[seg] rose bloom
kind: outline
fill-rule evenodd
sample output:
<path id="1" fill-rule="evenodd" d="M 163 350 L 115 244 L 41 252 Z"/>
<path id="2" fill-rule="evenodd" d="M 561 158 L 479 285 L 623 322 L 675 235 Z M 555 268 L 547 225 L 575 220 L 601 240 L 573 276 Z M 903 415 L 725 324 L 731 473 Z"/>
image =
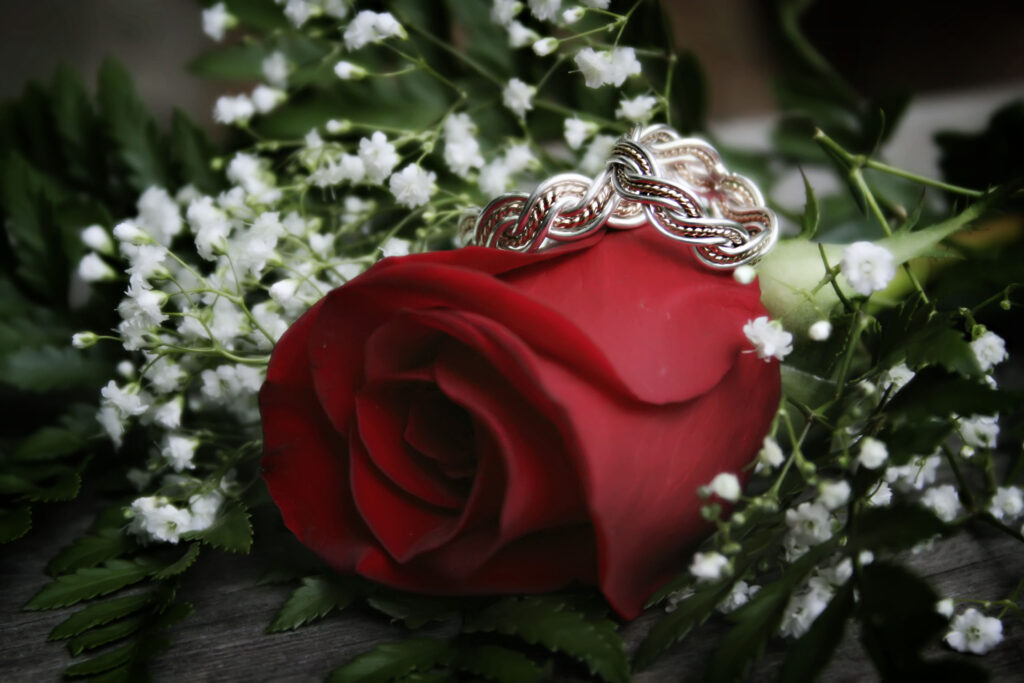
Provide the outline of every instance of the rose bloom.
<path id="1" fill-rule="evenodd" d="M 757 454 L 780 397 L 779 363 L 760 361 L 742 332 L 745 322 L 765 314 L 757 288 L 697 263 L 689 247 L 647 228 L 609 232 L 571 247 L 527 255 L 479 247 L 388 258 L 320 300 L 285 333 L 274 351 L 260 398 L 265 444 L 264 477 L 289 529 L 334 568 L 406 590 L 439 594 L 527 593 L 553 590 L 574 582 L 595 583 L 622 617 L 634 618 L 655 589 L 686 566 L 691 550 L 712 529 L 701 517 L 697 489 L 721 471 L 738 471 Z"/>

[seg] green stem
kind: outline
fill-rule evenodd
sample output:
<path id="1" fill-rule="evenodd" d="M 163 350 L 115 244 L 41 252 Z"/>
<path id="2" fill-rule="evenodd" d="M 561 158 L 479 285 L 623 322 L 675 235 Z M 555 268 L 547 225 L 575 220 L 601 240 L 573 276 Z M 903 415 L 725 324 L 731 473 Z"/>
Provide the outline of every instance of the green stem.
<path id="1" fill-rule="evenodd" d="M 919 184 L 974 198 L 979 198 L 983 196 L 984 192 L 955 185 L 900 169 L 873 159 L 868 159 L 863 163 L 867 167 L 891 175 L 915 182 Z"/>

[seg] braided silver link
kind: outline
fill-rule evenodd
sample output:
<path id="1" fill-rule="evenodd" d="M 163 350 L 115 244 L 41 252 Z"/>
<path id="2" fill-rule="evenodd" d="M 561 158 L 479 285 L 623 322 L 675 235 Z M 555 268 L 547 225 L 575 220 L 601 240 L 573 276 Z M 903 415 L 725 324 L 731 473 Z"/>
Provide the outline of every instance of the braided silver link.
<path id="1" fill-rule="evenodd" d="M 758 260 L 777 241 L 778 227 L 776 215 L 765 206 L 760 190 L 747 178 L 727 171 L 717 151 L 708 142 L 695 138 L 683 138 L 667 125 L 658 125 L 634 129 L 615 144 L 605 170 L 594 179 L 574 173 L 560 174 L 546 180 L 531 193 L 507 193 L 490 202 L 478 215 L 467 217 L 460 226 L 464 243 L 521 252 L 544 250 L 586 237 L 603 228 L 632 229 L 649 224 L 671 239 L 693 245 L 698 258 L 713 268 L 732 268 Z"/>

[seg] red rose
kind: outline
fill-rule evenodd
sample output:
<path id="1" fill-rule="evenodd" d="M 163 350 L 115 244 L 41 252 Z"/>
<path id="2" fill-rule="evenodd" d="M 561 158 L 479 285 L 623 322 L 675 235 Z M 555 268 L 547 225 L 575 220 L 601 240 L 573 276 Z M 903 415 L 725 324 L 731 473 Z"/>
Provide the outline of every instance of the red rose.
<path id="1" fill-rule="evenodd" d="M 276 347 L 260 397 L 265 442 L 264 477 L 289 529 L 334 568 L 412 591 L 443 594 L 526 593 L 556 589 L 574 581 L 596 583 L 621 616 L 635 618 L 649 594 L 686 564 L 690 550 L 710 529 L 700 516 L 697 489 L 722 471 L 737 471 L 754 456 L 777 406 L 780 388 L 778 363 L 758 360 L 741 330 L 745 322 L 764 313 L 757 288 L 698 264 L 687 247 L 646 228 L 609 233 L 579 249 L 524 255 L 477 247 L 388 259 L 323 298 L 288 330 Z"/>

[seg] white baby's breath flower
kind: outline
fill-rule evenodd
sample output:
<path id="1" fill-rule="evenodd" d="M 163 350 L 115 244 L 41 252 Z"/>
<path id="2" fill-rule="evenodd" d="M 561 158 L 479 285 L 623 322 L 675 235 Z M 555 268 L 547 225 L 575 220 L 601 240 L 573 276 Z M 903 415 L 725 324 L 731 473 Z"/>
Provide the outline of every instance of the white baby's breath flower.
<path id="1" fill-rule="evenodd" d="M 202 11 L 202 22 L 203 32 L 215 41 L 219 42 L 223 39 L 225 32 L 237 24 L 237 20 L 227 9 L 223 2 L 219 2 Z"/>
<path id="2" fill-rule="evenodd" d="M 733 277 L 735 281 L 741 284 L 746 285 L 753 283 L 757 276 L 756 270 L 752 266 L 745 264 L 738 267 L 733 270 Z"/>
<path id="3" fill-rule="evenodd" d="M 268 83 L 272 86 L 279 89 L 284 89 L 287 85 L 288 78 L 291 68 L 285 55 L 279 51 L 275 51 L 261 61 L 261 72 Z"/>
<path id="4" fill-rule="evenodd" d="M 393 144 L 388 141 L 386 135 L 380 131 L 375 131 L 370 138 L 362 137 L 359 143 L 359 157 L 364 163 L 367 176 L 371 182 L 378 184 L 383 182 L 390 174 L 399 161 L 399 157 Z"/>
<path id="5" fill-rule="evenodd" d="M 493 0 L 490 17 L 493 22 L 503 26 L 507 26 L 521 10 L 523 6 L 518 0 Z"/>
<path id="6" fill-rule="evenodd" d="M 484 160 L 480 152 L 480 145 L 475 137 L 476 127 L 467 113 L 457 113 L 448 116 L 445 120 L 444 125 L 445 144 L 444 153 L 445 162 L 453 172 L 462 177 L 466 177 L 473 168 L 479 168 L 483 166 Z"/>
<path id="7" fill-rule="evenodd" d="M 897 488 L 904 491 L 915 490 L 920 490 L 934 482 L 936 478 L 936 471 L 942 461 L 941 457 L 934 455 L 926 457 L 917 457 L 911 462 L 906 465 L 888 467 L 885 472 L 885 480 Z"/>
<path id="8" fill-rule="evenodd" d="M 93 332 L 86 331 L 72 334 L 71 344 L 75 349 L 85 349 L 95 345 L 99 340 L 97 335 Z"/>
<path id="9" fill-rule="evenodd" d="M 1008 355 L 1005 348 L 1005 341 L 998 335 L 990 331 L 986 331 L 976 339 L 972 341 L 970 345 L 983 371 L 988 371 L 993 367 L 1007 359 Z"/>
<path id="10" fill-rule="evenodd" d="M 598 131 L 598 126 L 591 122 L 585 121 L 575 116 L 564 120 L 564 136 L 567 143 L 571 149 L 578 149 L 584 142 Z"/>
<path id="11" fill-rule="evenodd" d="M 523 81 L 517 78 L 512 78 L 503 90 L 502 94 L 503 104 L 520 118 L 524 117 L 526 112 L 533 109 L 532 98 L 536 92 L 536 88 L 527 84 Z"/>
<path id="12" fill-rule="evenodd" d="M 780 322 L 771 320 L 766 316 L 761 316 L 746 323 L 743 327 L 743 332 L 753 346 L 759 358 L 768 362 L 773 358 L 780 360 L 784 359 L 793 349 L 792 344 L 793 338 L 792 334 L 784 330 Z"/>
<path id="13" fill-rule="evenodd" d="M 216 515 L 219 510 L 224 499 L 223 495 L 218 489 L 205 494 L 195 494 L 189 498 L 189 511 L 192 517 L 189 531 L 202 531 L 210 527 L 216 519 Z"/>
<path id="14" fill-rule="evenodd" d="M 162 187 L 152 186 L 146 189 L 139 198 L 136 204 L 139 214 L 136 220 L 139 227 L 144 230 L 157 242 L 164 246 L 168 246 L 176 235 L 181 231 L 183 224 L 177 202 Z"/>
<path id="15" fill-rule="evenodd" d="M 612 149 L 617 140 L 614 136 L 600 134 L 595 136 L 589 145 L 580 162 L 580 169 L 585 173 L 589 175 L 595 175 L 604 169 Z"/>
<path id="16" fill-rule="evenodd" d="M 77 270 L 77 275 L 85 282 L 94 282 L 114 280 L 118 277 L 117 272 L 103 260 L 99 255 L 94 252 L 88 252 L 79 263 Z"/>
<path id="17" fill-rule="evenodd" d="M 217 99 L 214 109 L 214 118 L 217 122 L 226 124 L 245 123 L 255 114 L 255 106 L 247 94 L 239 94 L 232 96 L 223 96 Z"/>
<path id="18" fill-rule="evenodd" d="M 957 422 L 960 433 L 967 445 L 976 448 L 995 448 L 997 442 L 1000 429 L 998 421 L 999 415 L 973 415 L 968 418 L 959 418 Z"/>
<path id="19" fill-rule="evenodd" d="M 574 60 L 585 80 L 586 85 L 591 88 L 598 88 L 609 82 L 611 67 L 610 55 L 605 52 L 597 52 L 593 48 L 587 47 L 582 49 L 575 55 Z"/>
<path id="20" fill-rule="evenodd" d="M 538 56 L 543 57 L 551 54 L 557 49 L 559 42 L 556 38 L 550 37 L 546 37 L 536 41 L 532 45 L 532 51 Z"/>
<path id="21" fill-rule="evenodd" d="M 557 16 L 560 9 L 561 0 L 528 0 L 528 4 L 531 12 L 538 20 L 545 21 L 550 20 Z"/>
<path id="22" fill-rule="evenodd" d="M 945 522 L 952 522 L 960 513 L 962 508 L 956 488 L 951 485 L 945 484 L 927 489 L 921 497 L 921 503 L 933 511 L 938 518 Z"/>
<path id="23" fill-rule="evenodd" d="M 825 541 L 832 537 L 831 521 L 829 510 L 820 503 L 803 502 L 797 508 L 786 510 L 785 520 L 789 530 L 788 536 L 797 544 L 805 546 L 816 545 Z"/>
<path id="24" fill-rule="evenodd" d="M 504 154 L 504 162 L 509 169 L 511 173 L 517 173 L 527 169 L 537 167 L 539 164 L 529 144 L 524 143 L 508 145 Z"/>
<path id="25" fill-rule="evenodd" d="M 390 237 L 382 244 L 380 248 L 383 257 L 404 256 L 410 254 L 410 241 L 395 237 Z"/>
<path id="26" fill-rule="evenodd" d="M 885 481 L 877 483 L 868 497 L 867 502 L 870 506 L 881 507 L 887 506 L 891 503 L 892 497 L 892 489 Z"/>
<path id="27" fill-rule="evenodd" d="M 915 372 L 908 367 L 905 363 L 901 363 L 886 371 L 883 376 L 882 383 L 890 386 L 892 392 L 898 391 L 908 383 L 914 377 Z"/>
<path id="28" fill-rule="evenodd" d="M 935 608 L 936 612 L 947 618 L 951 618 L 954 612 L 954 601 L 950 598 L 945 598 L 937 601 Z"/>
<path id="29" fill-rule="evenodd" d="M 415 208 L 426 204 L 435 190 L 436 173 L 432 171 L 426 171 L 416 164 L 411 164 L 390 176 L 389 186 L 392 193 L 395 197 L 398 204 L 409 208 Z"/>
<path id="30" fill-rule="evenodd" d="M 192 201 L 186 212 L 187 221 L 195 237 L 195 242 L 198 253 L 204 259 L 215 260 L 215 251 L 222 251 L 226 246 L 226 240 L 232 229 L 231 223 L 223 211 L 216 207 L 212 198 L 207 196 Z"/>
<path id="31" fill-rule="evenodd" d="M 763 446 L 758 455 L 758 462 L 766 467 L 773 468 L 782 465 L 785 460 L 784 453 L 775 439 L 767 435 L 763 441 Z"/>
<path id="32" fill-rule="evenodd" d="M 190 530 L 192 519 L 189 511 L 178 508 L 162 497 L 150 496 L 136 499 L 130 506 L 130 513 L 133 518 L 128 530 L 132 533 L 160 541 L 176 544 L 180 539 L 181 534 Z"/>
<path id="33" fill-rule="evenodd" d="M 708 582 L 717 580 L 729 574 L 729 559 L 720 553 L 712 551 L 704 553 L 696 553 L 689 568 L 691 574 L 701 582 Z"/>
<path id="34" fill-rule="evenodd" d="M 864 437 L 860 442 L 860 447 L 857 458 L 858 462 L 865 468 L 874 470 L 882 466 L 888 458 L 888 451 L 885 443 L 877 439 L 870 437 Z"/>
<path id="35" fill-rule="evenodd" d="M 708 488 L 710 492 L 728 502 L 735 502 L 739 500 L 742 492 L 739 481 L 735 474 L 723 472 L 716 475 L 708 485 Z"/>
<path id="36" fill-rule="evenodd" d="M 585 10 L 581 7 L 573 7 L 563 11 L 561 17 L 563 24 L 570 25 L 576 23 L 584 16 Z"/>
<path id="37" fill-rule="evenodd" d="M 477 182 L 481 190 L 488 196 L 494 196 L 503 193 L 509 185 L 511 173 L 504 160 L 499 158 L 483 166 L 480 170 Z"/>
<path id="38" fill-rule="evenodd" d="M 359 49 L 368 44 L 376 42 L 392 37 L 406 38 L 406 31 L 390 12 L 378 13 L 367 10 L 362 10 L 354 17 L 346 28 L 343 36 L 346 46 L 350 51 Z"/>
<path id="39" fill-rule="evenodd" d="M 989 512 L 995 517 L 1000 520 L 1012 520 L 1021 515 L 1024 510 L 1024 496 L 1021 489 L 1015 486 L 999 486 L 988 507 Z"/>
<path id="40" fill-rule="evenodd" d="M 92 225 L 83 229 L 80 235 L 82 241 L 84 245 L 95 251 L 103 254 L 112 255 L 114 251 L 114 244 L 108 231 L 100 225 Z"/>
<path id="41" fill-rule="evenodd" d="M 819 320 L 811 325 L 808 330 L 808 336 L 815 341 L 825 341 L 831 336 L 832 330 L 832 324 L 827 320 Z"/>
<path id="42" fill-rule="evenodd" d="M 110 380 L 101 390 L 101 395 L 106 404 L 113 406 L 123 418 L 139 416 L 148 410 L 150 403 L 150 399 L 145 393 L 140 391 L 138 384 L 132 383 L 124 387 L 118 386 L 114 380 Z"/>
<path id="43" fill-rule="evenodd" d="M 367 71 L 362 67 L 351 62 L 342 60 L 337 62 L 334 67 L 334 72 L 337 77 L 342 80 L 361 79 L 367 75 Z"/>
<path id="44" fill-rule="evenodd" d="M 798 638 L 808 631 L 816 618 L 825 610 L 832 597 L 832 586 L 826 581 L 817 576 L 808 581 L 807 586 L 793 595 L 787 605 L 779 630 L 781 636 Z"/>
<path id="45" fill-rule="evenodd" d="M 819 494 L 817 500 L 829 510 L 835 510 L 845 505 L 849 500 L 851 493 L 851 488 L 849 483 L 845 480 L 835 481 L 830 481 L 826 480 L 819 483 L 818 488 Z"/>
<path id="46" fill-rule="evenodd" d="M 965 612 L 952 619 L 949 632 L 944 636 L 944 640 L 955 650 L 962 652 L 970 652 L 976 654 L 984 654 L 990 651 L 1003 640 L 1003 626 L 1001 621 L 994 617 L 987 617 L 974 608 L 968 608 Z"/>
<path id="47" fill-rule="evenodd" d="M 270 112 L 286 100 L 286 93 L 282 90 L 261 84 L 255 87 L 251 94 L 250 98 L 256 111 L 261 114 L 265 114 Z"/>
<path id="48" fill-rule="evenodd" d="M 308 0 L 287 0 L 285 3 L 284 14 L 296 28 L 301 28 L 311 17 L 314 9 L 312 3 Z"/>
<path id="49" fill-rule="evenodd" d="M 734 611 L 749 601 L 759 590 L 760 586 L 748 584 L 746 581 L 740 580 L 735 583 L 727 596 L 717 607 L 720 612 L 728 614 Z"/>
<path id="50" fill-rule="evenodd" d="M 181 418 L 183 410 L 183 400 L 181 396 L 177 397 L 160 405 L 153 410 L 153 419 L 154 423 L 167 429 L 178 429 L 181 425 Z"/>
<path id="51" fill-rule="evenodd" d="M 636 123 L 644 123 L 650 119 L 657 101 L 655 97 L 647 95 L 641 95 L 631 99 L 621 99 L 615 114 L 617 118 L 622 119 Z"/>
<path id="52" fill-rule="evenodd" d="M 865 241 L 858 241 L 847 246 L 844 250 L 840 265 L 841 273 L 857 293 L 866 296 L 886 288 L 895 275 L 895 266 L 893 254 L 884 247 Z"/>
<path id="53" fill-rule="evenodd" d="M 540 39 L 540 35 L 516 20 L 512 20 L 506 27 L 508 35 L 509 46 L 516 49 L 530 46 L 535 42 Z"/>
<path id="54" fill-rule="evenodd" d="M 194 455 L 199 443 L 198 439 L 178 434 L 169 434 L 165 437 L 160 453 L 175 472 L 181 472 L 186 469 L 194 469 L 195 465 L 193 461 Z"/>

